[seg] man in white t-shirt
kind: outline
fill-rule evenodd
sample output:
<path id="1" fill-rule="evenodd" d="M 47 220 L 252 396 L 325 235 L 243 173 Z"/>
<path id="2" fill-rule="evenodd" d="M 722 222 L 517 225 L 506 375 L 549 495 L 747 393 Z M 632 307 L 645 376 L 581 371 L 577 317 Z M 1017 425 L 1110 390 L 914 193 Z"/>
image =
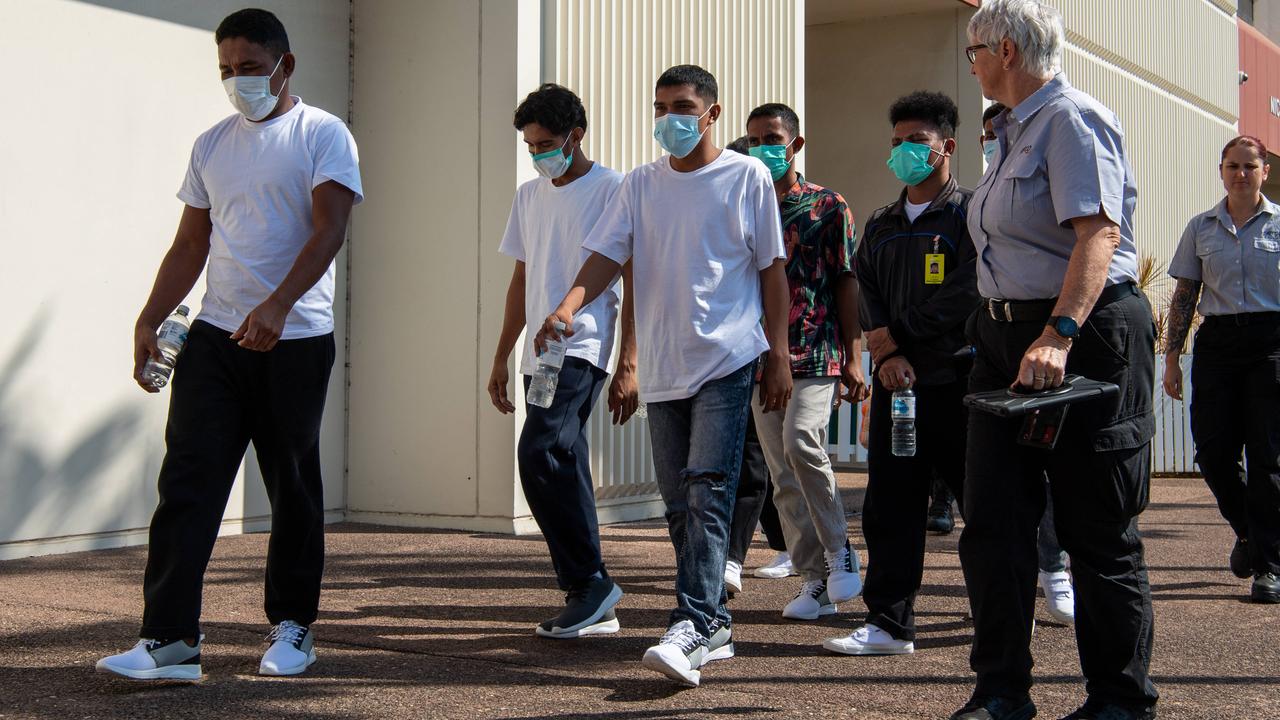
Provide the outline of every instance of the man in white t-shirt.
<path id="1" fill-rule="evenodd" d="M 550 407 L 528 403 L 517 452 L 520 477 L 527 502 L 547 542 L 560 588 L 567 594 L 564 611 L 534 628 L 538 635 L 556 639 L 615 633 L 620 627 L 613 610 L 623 591 L 609 576 L 602 561 L 587 435 L 587 421 L 604 384 L 613 346 L 619 299 L 612 285 L 577 313 Z M 560 85 L 546 84 L 527 96 L 515 111 L 514 124 L 528 146 L 538 177 L 519 186 L 499 250 L 517 261 L 508 290 L 504 320 L 488 385 L 491 401 L 501 413 L 516 411 L 508 396 L 508 360 L 522 330 L 527 330 L 518 366 L 527 391 L 537 363 L 532 341 L 542 321 L 568 290 L 587 253 L 581 245 L 622 183 L 622 175 L 587 158 L 582 143 L 587 127 L 586 111 L 577 95 Z M 616 423 L 625 422 L 636 408 L 634 323 L 624 319 L 624 333 L 609 403 Z"/>
<path id="2" fill-rule="evenodd" d="M 726 553 L 757 357 L 768 350 L 770 359 L 762 379 L 765 410 L 783 410 L 792 389 L 787 348 L 787 285 L 780 223 L 769 172 L 756 160 L 716 147 L 707 131 L 720 117 L 716 80 L 702 68 L 686 64 L 668 69 L 656 82 L 654 137 L 669 154 L 631 171 L 584 245 L 591 253 L 558 308 L 544 321 L 536 343 L 541 349 L 545 336 L 560 337 L 555 323 L 571 324 L 577 312 L 604 292 L 627 261 L 633 265 L 640 396 L 647 404 L 655 468 L 677 561 L 676 604 L 668 632 L 644 655 L 644 665 L 685 685 L 697 685 L 704 662 L 733 656 L 724 580 Z"/>
<path id="3" fill-rule="evenodd" d="M 334 259 L 343 243 L 352 206 L 363 198 L 355 143 L 343 121 L 288 94 L 295 63 L 283 24 L 269 11 L 246 9 L 226 17 L 214 33 L 224 88 L 237 112 L 197 138 L 179 197 L 185 204 L 178 230 L 135 327 L 135 380 L 148 392 L 158 391 L 142 373 L 148 359 L 157 358 L 156 329 L 207 270 L 206 295 L 174 369 L 166 437 L 167 451 L 158 480 L 160 502 L 151 522 L 141 641 L 131 650 L 99 660 L 97 670 L 136 679 L 200 680 L 202 582 L 229 494 L 249 442 L 253 442 L 273 512 L 266 573 L 265 610 L 273 629 L 258 671 L 264 675 L 299 675 L 316 660 L 311 625 L 317 617 L 324 556 L 323 498 L 318 433 L 335 352 L 333 332 Z"/>

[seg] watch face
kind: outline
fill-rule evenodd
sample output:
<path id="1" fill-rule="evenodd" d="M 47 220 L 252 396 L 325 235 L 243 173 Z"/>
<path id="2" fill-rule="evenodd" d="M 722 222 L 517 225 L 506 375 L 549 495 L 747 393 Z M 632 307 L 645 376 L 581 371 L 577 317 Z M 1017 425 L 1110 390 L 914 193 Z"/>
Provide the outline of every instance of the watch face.
<path id="1" fill-rule="evenodd" d="M 1076 322 L 1072 319 L 1068 317 L 1058 317 L 1055 322 L 1055 329 L 1059 335 L 1068 338 L 1073 338 L 1077 336 L 1079 328 Z"/>

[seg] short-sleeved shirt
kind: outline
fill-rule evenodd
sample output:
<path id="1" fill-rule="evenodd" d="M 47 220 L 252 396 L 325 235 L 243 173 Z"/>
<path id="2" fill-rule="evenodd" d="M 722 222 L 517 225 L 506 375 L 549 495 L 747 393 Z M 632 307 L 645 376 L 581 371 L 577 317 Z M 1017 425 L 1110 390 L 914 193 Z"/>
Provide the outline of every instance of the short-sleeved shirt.
<path id="1" fill-rule="evenodd" d="M 355 204 L 363 199 L 356 144 L 345 123 L 328 112 L 305 104 L 295 96 L 293 108 L 281 116 L 264 122 L 253 122 L 237 113 L 220 122 L 197 138 L 178 198 L 191 207 L 209 210 L 212 225 L 206 282 L 199 318 L 229 333 L 238 329 L 249 313 L 273 293 L 292 268 L 300 251 L 312 237 L 312 190 L 323 182 L 334 181 L 353 191 Z M 334 330 L 335 269 L 332 262 L 323 277 L 296 302 L 287 316 L 281 339 L 286 340 L 326 335 Z"/>
<path id="2" fill-rule="evenodd" d="M 1107 286 L 1137 279 L 1138 266 L 1133 224 L 1138 189 L 1125 153 L 1123 132 L 1115 114 L 1088 95 L 1072 87 L 1061 73 L 1011 110 L 998 116 L 992 121 L 1000 146 L 969 203 L 968 225 L 978 256 L 978 290 L 983 297 L 1018 300 L 1050 299 L 1059 295 L 1076 239 L 1071 220 L 1101 213 L 1119 226 L 1121 238 L 1108 269 Z"/>
<path id="3" fill-rule="evenodd" d="M 1169 267 L 1169 274 L 1176 278 L 1203 282 L 1204 287 L 1197 311 L 1204 316 L 1229 315 L 1258 312 L 1280 312 L 1280 208 L 1264 196 L 1258 212 L 1240 228 L 1236 228 L 1224 200 L 1188 223 Z"/>
<path id="4" fill-rule="evenodd" d="M 519 367 L 520 373 L 533 375 L 536 362 L 532 341 L 543 321 L 555 308 L 568 291 L 589 252 L 582 247 L 582 243 L 613 197 L 622 181 L 623 174 L 595 163 L 586 174 L 562 186 L 556 186 L 549 178 L 539 177 L 522 184 L 516 191 L 506 229 L 499 251 L 525 264 L 525 303 L 526 331 Z M 591 303 L 574 315 L 574 335 L 568 338 L 567 355 L 580 358 L 606 371 L 612 352 L 619 302 L 615 282 Z"/>
<path id="5" fill-rule="evenodd" d="M 809 182 L 801 176 L 783 198 L 780 205 L 783 237 L 787 255 L 787 273 L 790 292 L 789 341 L 793 376 L 797 378 L 839 376 L 845 359 L 836 292 L 840 279 L 853 271 L 857 234 L 852 214 L 843 197 L 838 193 Z M 858 318 L 849 318 L 848 322 L 857 324 Z"/>
<path id="6" fill-rule="evenodd" d="M 589 235 L 584 246 L 621 264 L 632 260 L 640 396 L 647 403 L 691 398 L 708 382 L 724 377 L 753 361 L 769 347 L 761 327 L 762 303 L 759 272 L 785 256 L 777 200 L 769 170 L 757 159 L 723 150 L 717 159 L 693 172 L 679 172 L 671 168 L 668 155 L 628 172 L 614 200 Z"/>

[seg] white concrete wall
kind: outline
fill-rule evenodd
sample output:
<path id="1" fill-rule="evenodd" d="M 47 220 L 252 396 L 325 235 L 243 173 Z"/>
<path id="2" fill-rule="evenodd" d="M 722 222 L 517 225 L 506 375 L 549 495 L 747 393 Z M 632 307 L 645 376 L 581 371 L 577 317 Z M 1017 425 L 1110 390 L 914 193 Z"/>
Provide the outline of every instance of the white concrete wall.
<path id="1" fill-rule="evenodd" d="M 182 206 L 176 194 L 196 135 L 232 112 L 219 81 L 212 30 L 223 16 L 245 4 L 228 0 L 101 0 L 97 2 L 34 0 L 5 3 L 0 32 L 0 64 L 8 68 L 4 108 L 0 119 L 0 308 L 0 543 L 0 558 L 141 542 L 156 502 L 155 479 L 161 458 L 168 393 L 147 396 L 132 381 L 132 327 L 172 238 Z M 348 109 L 349 7 L 347 0 L 261 0 L 257 4 L 280 14 L 299 60 L 292 92 L 345 118 Z M 326 507 L 338 512 L 344 506 L 344 272 L 339 271 L 338 353 L 323 431 Z M 262 527 L 268 507 L 252 461 L 233 492 L 223 528 Z M 189 299 L 197 308 L 202 286 Z"/>
<path id="2" fill-rule="evenodd" d="M 955 9 L 808 26 L 806 42 L 806 114 L 801 117 L 809 180 L 842 193 L 853 211 L 859 229 L 874 210 L 897 199 L 903 186 L 885 165 L 891 148 L 892 128 L 887 117 L 890 104 L 899 97 L 915 90 L 942 91 L 959 105 L 958 147 L 950 167 L 962 185 L 973 187 L 982 175 L 982 156 L 978 138 L 982 109 L 980 89 L 963 56 L 965 41 L 964 28 L 973 11 L 957 2 Z M 910 54 L 904 54 L 904 38 L 910 38 Z"/>

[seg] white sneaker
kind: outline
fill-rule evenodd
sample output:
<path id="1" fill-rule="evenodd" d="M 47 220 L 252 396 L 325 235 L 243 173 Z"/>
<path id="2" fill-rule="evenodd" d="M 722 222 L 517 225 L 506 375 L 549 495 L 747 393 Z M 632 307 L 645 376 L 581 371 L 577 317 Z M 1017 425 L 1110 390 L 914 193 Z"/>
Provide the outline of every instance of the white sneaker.
<path id="1" fill-rule="evenodd" d="M 1052 618 L 1059 622 L 1070 625 L 1074 623 L 1074 596 L 1071 576 L 1066 571 L 1050 573 L 1039 572 L 1039 582 L 1045 597 L 1047 609 Z"/>
<path id="2" fill-rule="evenodd" d="M 825 553 L 828 574 L 826 586 L 829 598 L 832 603 L 846 602 L 858 596 L 862 588 L 862 581 L 859 574 L 860 564 L 858 555 L 846 541 L 845 546 L 834 553 Z"/>
<path id="3" fill-rule="evenodd" d="M 727 560 L 724 575 L 724 581 L 726 586 L 726 590 L 730 593 L 742 593 L 742 583 L 741 579 L 742 567 L 741 563 L 733 560 Z"/>
<path id="4" fill-rule="evenodd" d="M 308 628 L 286 620 L 275 626 L 267 638 L 271 645 L 264 654 L 260 663 L 259 674 L 267 676 L 285 676 L 301 674 L 317 659 L 314 647 L 314 636 Z"/>
<path id="5" fill-rule="evenodd" d="M 202 634 L 194 647 L 188 645 L 181 639 L 171 640 L 142 639 L 129 651 L 103 658 L 97 662 L 95 668 L 97 672 L 111 674 L 135 680 L 178 680 L 199 681 L 202 676 L 200 658 L 203 636 Z"/>
<path id="6" fill-rule="evenodd" d="M 780 579 L 796 574 L 789 553 L 785 551 L 777 553 L 770 562 L 756 569 L 752 574 L 756 577 L 770 579 Z"/>
<path id="7" fill-rule="evenodd" d="M 810 580 L 804 582 L 800 590 L 790 602 L 784 608 L 782 614 L 784 618 L 796 620 L 815 620 L 821 616 L 834 614 L 837 610 L 837 606 L 829 600 L 826 584 L 824 580 Z"/>
<path id="8" fill-rule="evenodd" d="M 707 653 L 703 660 L 703 664 L 718 660 L 728 659 L 734 657 L 735 651 L 732 639 L 732 630 L 731 625 L 722 623 L 719 619 L 714 619 L 710 627 L 711 635 L 708 640 Z"/>
<path id="9" fill-rule="evenodd" d="M 823 648 L 833 652 L 849 655 L 902 655 L 914 653 L 914 642 L 906 640 L 898 640 L 874 624 L 869 623 L 855 629 L 850 635 L 845 637 L 829 638 L 823 642 Z"/>
<path id="10" fill-rule="evenodd" d="M 683 685 L 695 687 L 700 683 L 700 667 L 704 664 L 707 651 L 707 640 L 700 635 L 689 620 L 683 620 L 671 626 L 657 644 L 647 649 L 642 661 L 644 667 L 662 674 Z"/>

